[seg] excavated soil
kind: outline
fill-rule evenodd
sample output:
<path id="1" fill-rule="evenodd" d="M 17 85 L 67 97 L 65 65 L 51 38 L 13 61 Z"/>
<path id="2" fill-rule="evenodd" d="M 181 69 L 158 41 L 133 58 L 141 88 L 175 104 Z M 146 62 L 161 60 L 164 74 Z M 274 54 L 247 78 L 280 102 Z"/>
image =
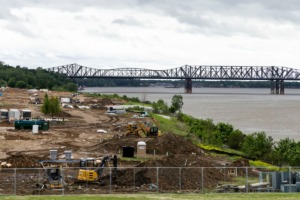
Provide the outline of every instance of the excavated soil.
<path id="1" fill-rule="evenodd" d="M 212 156 L 186 139 L 171 133 L 163 133 L 162 137 L 152 138 L 139 138 L 135 136 L 125 136 L 127 124 L 136 121 L 140 122 L 152 121 L 149 119 L 135 119 L 131 118 L 134 113 L 128 113 L 124 115 L 111 115 L 105 114 L 107 107 L 113 105 L 114 101 L 110 99 L 102 99 L 94 97 L 89 98 L 82 95 L 78 95 L 74 98 L 81 102 L 76 104 L 73 109 L 63 107 L 61 116 L 56 116 L 64 120 L 56 123 L 52 122 L 49 131 L 41 131 L 37 134 L 32 134 L 30 130 L 14 130 L 11 124 L 1 123 L 0 132 L 0 159 L 1 165 L 0 170 L 15 168 L 41 168 L 37 161 L 42 160 L 49 159 L 49 150 L 54 149 L 58 149 L 58 159 L 64 159 L 64 150 L 71 150 L 75 159 L 87 157 L 101 158 L 105 155 L 111 155 L 115 154 L 122 158 L 122 151 L 123 147 L 128 146 L 134 147 L 136 152 L 137 141 L 145 141 L 147 145 L 146 147 L 147 159 L 142 159 L 139 161 L 128 161 L 119 159 L 118 178 L 113 183 L 113 189 L 116 191 L 123 191 L 130 192 L 138 190 L 143 191 L 149 191 L 149 185 L 158 185 L 160 191 L 184 190 L 191 191 L 198 191 L 202 188 L 212 188 L 216 186 L 219 181 L 226 180 L 230 181 L 227 171 L 223 168 L 225 164 L 233 167 L 248 166 L 247 160 L 243 160 L 232 163 L 220 157 Z M 25 90 L 13 89 L 9 88 L 0 99 L 0 109 L 7 108 L 31 109 L 33 117 L 39 117 L 52 118 L 49 116 L 43 116 L 41 112 L 41 105 L 34 104 L 30 103 L 29 97 L 33 95 Z M 22 194 L 22 189 L 26 188 L 27 191 L 37 180 L 37 172 L 27 171 L 25 174 L 30 177 L 27 183 L 21 180 L 24 175 L 20 176 L 20 182 L 18 193 Z M 0 192 L 6 188 L 13 173 L 12 171 L 2 171 L 1 174 Z M 89 193 L 97 193 L 107 191 L 110 187 L 89 186 Z M 71 97 L 70 93 L 49 92 L 48 96 Z M 68 190 L 71 194 L 82 193 L 83 190 L 70 187 Z M 103 174 L 103 181 L 109 183 L 109 177 L 107 172 Z M 37 92 L 38 97 L 43 99 L 45 93 L 41 92 Z M 90 109 L 79 109 L 79 106 L 88 106 Z M 96 133 L 100 129 L 107 131 L 107 133 Z M 83 185 L 79 188 L 88 188 Z M 129 167 L 137 167 L 136 169 L 128 168 Z"/>

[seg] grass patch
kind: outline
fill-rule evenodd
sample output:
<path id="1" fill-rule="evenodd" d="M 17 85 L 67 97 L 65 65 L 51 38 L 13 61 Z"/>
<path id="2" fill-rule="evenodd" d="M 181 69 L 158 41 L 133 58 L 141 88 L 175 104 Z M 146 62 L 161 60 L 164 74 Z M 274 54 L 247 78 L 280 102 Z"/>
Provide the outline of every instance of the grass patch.
<path id="1" fill-rule="evenodd" d="M 184 123 L 180 122 L 175 118 L 174 117 L 170 117 L 170 119 L 168 119 L 159 115 L 155 114 L 152 114 L 152 117 L 156 119 L 159 123 L 159 126 L 158 124 L 159 130 L 161 130 L 163 132 L 171 132 L 174 134 L 182 136 L 187 136 L 188 132 L 188 128 L 187 127 Z"/>
<path id="2" fill-rule="evenodd" d="M 144 162 L 148 160 L 150 160 L 152 159 L 147 157 L 143 158 L 139 158 L 135 157 L 131 158 L 127 157 L 119 157 L 121 161 L 133 161 Z"/>
<path id="3" fill-rule="evenodd" d="M 275 166 L 272 165 L 268 163 L 258 160 L 252 161 L 254 160 L 249 160 L 249 162 L 250 166 L 257 167 L 263 167 L 268 170 L 275 171 L 281 171 L 282 169 L 282 168 Z"/>
<path id="4" fill-rule="evenodd" d="M 246 156 L 245 153 L 244 153 L 240 151 L 235 150 L 226 148 L 221 148 L 209 145 L 199 144 L 197 145 L 203 149 L 210 151 L 216 152 L 217 153 L 230 155 L 235 156 L 240 156 L 244 157 Z"/>

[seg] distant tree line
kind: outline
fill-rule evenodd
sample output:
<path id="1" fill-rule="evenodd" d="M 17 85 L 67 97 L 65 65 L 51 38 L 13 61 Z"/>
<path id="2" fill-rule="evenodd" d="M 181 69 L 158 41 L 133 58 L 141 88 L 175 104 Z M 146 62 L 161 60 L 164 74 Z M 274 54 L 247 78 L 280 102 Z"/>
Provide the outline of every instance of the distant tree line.
<path id="1" fill-rule="evenodd" d="M 16 67 L 11 66 L 7 65 L 0 61 L 0 86 L 5 86 L 28 89 L 34 88 L 39 89 L 47 89 L 61 91 L 76 91 L 78 86 L 74 83 L 64 75 L 56 73 L 50 72 L 40 67 L 36 69 L 29 69 L 25 67 L 16 66 Z"/>
<path id="2" fill-rule="evenodd" d="M 75 80 L 78 85 L 89 87 L 143 87 L 156 86 L 160 86 L 164 87 L 165 86 L 184 87 L 185 83 L 184 80 L 151 80 L 129 79 L 109 79 L 93 78 L 88 79 L 77 79 Z M 233 81 L 229 80 L 223 81 L 218 80 L 214 81 L 202 80 L 193 80 L 193 87 L 208 87 L 223 88 L 221 87 L 228 88 L 270 88 L 271 86 L 270 81 Z M 300 82 L 285 82 L 285 88 L 300 88 Z"/>

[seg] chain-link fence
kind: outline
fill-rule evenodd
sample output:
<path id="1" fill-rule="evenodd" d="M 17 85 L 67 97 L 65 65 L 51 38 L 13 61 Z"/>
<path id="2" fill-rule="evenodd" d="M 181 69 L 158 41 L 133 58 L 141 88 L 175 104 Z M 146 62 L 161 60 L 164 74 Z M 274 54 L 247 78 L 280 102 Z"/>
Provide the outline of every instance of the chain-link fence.
<path id="1" fill-rule="evenodd" d="M 267 168 L 249 167 L 222 167 L 133 167 L 123 167 L 116 169 L 112 167 L 104 167 L 99 180 L 85 181 L 79 179 L 79 168 L 48 168 L 48 170 L 40 168 L 24 169 L 17 168 L 13 169 L 3 168 L 0 171 L 0 195 L 28 195 L 37 194 L 41 195 L 56 194 L 66 195 L 75 194 L 90 194 L 113 193 L 137 193 L 141 192 L 156 193 L 170 193 L 177 192 L 182 193 L 187 192 L 192 193 L 243 192 L 247 193 L 254 192 L 300 192 L 300 169 L 290 167 L 271 170 Z M 90 172 L 94 172 L 94 170 L 89 168 Z M 83 178 L 88 178 L 88 174 Z"/>

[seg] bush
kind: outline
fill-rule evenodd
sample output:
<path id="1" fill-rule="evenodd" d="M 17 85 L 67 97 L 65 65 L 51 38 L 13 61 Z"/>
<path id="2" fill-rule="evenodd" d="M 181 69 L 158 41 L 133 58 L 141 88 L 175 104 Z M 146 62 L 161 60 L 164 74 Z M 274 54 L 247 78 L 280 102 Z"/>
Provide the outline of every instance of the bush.
<path id="1" fill-rule="evenodd" d="M 266 160 L 271 157 L 272 152 L 273 148 L 273 138 L 270 136 L 267 137 L 265 133 L 265 132 L 256 132 L 246 136 L 244 142 L 242 146 L 242 151 L 245 152 L 246 155 L 252 158 L 263 160 L 265 159 Z"/>

